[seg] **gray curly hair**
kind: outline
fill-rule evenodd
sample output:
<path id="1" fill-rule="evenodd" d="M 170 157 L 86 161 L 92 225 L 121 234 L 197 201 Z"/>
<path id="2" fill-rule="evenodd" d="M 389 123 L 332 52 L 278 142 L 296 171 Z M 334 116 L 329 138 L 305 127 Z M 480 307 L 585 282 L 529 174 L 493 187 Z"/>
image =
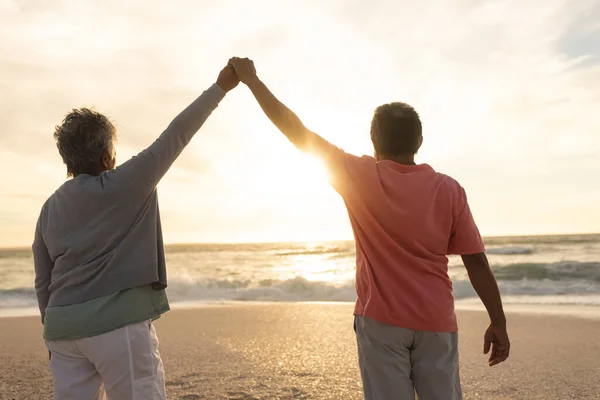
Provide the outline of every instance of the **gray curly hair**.
<path id="1" fill-rule="evenodd" d="M 105 155 L 112 153 L 116 139 L 116 129 L 110 120 L 105 116 L 92 109 L 82 108 L 72 110 L 56 128 L 54 134 L 57 147 L 62 158 L 67 167 L 67 176 L 74 177 L 80 174 L 87 174 L 96 176 L 106 169 L 104 162 Z"/>

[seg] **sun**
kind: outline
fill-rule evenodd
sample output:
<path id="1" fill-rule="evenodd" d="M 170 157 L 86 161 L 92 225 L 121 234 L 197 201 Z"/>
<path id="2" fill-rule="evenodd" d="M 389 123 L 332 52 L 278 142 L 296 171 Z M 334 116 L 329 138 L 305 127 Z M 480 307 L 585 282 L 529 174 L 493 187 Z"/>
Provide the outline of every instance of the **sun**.
<path id="1" fill-rule="evenodd" d="M 294 176 L 303 181 L 308 182 L 318 181 L 327 182 L 330 176 L 329 172 L 322 160 L 318 157 L 311 154 L 299 153 L 297 159 L 293 161 L 292 166 Z"/>

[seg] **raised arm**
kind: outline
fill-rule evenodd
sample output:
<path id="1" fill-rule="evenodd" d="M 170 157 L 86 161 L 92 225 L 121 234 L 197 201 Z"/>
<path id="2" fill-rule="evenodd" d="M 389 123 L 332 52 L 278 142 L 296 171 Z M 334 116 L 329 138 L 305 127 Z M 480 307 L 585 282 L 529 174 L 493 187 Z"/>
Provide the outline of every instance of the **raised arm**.
<path id="1" fill-rule="evenodd" d="M 234 68 L 240 80 L 248 86 L 262 109 L 266 115 L 272 122 L 297 148 L 303 151 L 310 152 L 323 153 L 329 151 L 332 145 L 320 136 L 306 128 L 298 116 L 276 98 L 262 81 L 258 77 L 253 62 L 246 58 L 232 58 L 229 62 Z"/>
<path id="2" fill-rule="evenodd" d="M 232 67 L 228 65 L 220 73 L 216 82 L 177 116 L 160 136 L 146 149 L 114 170 L 110 171 L 105 176 L 107 186 L 114 182 L 121 188 L 129 188 L 121 192 L 145 194 L 153 190 L 185 147 L 215 109 L 228 91 L 236 87 L 239 81 L 235 72 Z"/>
<path id="3" fill-rule="evenodd" d="M 492 366 L 504 361 L 508 358 L 510 349 L 510 344 L 507 331 L 506 320 L 499 290 L 497 283 L 486 256 L 484 252 L 470 255 L 463 255 L 462 259 L 467 271 L 473 287 L 479 296 L 485 307 L 489 315 L 491 323 L 484 336 L 484 353 L 491 351 L 488 365 Z"/>

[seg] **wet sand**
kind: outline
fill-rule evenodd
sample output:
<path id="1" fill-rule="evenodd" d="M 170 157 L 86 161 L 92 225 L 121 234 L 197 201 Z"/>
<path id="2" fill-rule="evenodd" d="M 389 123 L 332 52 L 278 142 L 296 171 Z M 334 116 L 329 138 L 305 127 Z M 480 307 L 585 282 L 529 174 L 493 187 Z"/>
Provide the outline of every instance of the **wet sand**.
<path id="1" fill-rule="evenodd" d="M 356 347 L 352 326 L 352 306 L 347 304 L 243 304 L 211 306 L 193 309 L 171 311 L 156 322 L 165 367 L 169 399 L 361 399 L 361 384 L 357 366 Z M 492 368 L 487 367 L 485 356 L 481 355 L 482 339 L 487 319 L 484 313 L 476 311 L 459 311 L 461 369 L 464 399 L 545 399 L 600 399 L 600 320 L 571 317 L 509 313 L 509 326 L 512 343 L 512 356 L 505 364 Z M 0 399 L 52 399 L 51 390 L 52 378 L 47 367 L 47 353 L 42 341 L 40 318 L 23 317 L 19 318 L 0 318 Z"/>

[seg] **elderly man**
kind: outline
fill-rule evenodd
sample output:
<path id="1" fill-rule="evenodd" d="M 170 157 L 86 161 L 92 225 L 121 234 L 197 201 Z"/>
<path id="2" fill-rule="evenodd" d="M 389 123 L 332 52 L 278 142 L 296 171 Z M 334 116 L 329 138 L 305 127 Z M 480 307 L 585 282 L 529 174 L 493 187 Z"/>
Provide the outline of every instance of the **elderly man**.
<path id="1" fill-rule="evenodd" d="M 344 200 L 355 236 L 357 257 L 355 323 L 359 360 L 365 400 L 413 399 L 415 390 L 421 400 L 458 400 L 462 398 L 459 376 L 457 322 L 455 316 L 451 282 L 447 272 L 448 263 L 447 254 L 461 254 L 472 284 L 489 312 L 491 323 L 484 335 L 484 348 L 486 353 L 491 349 L 489 364 L 494 365 L 507 359 L 510 347 L 500 293 L 484 252 L 484 245 L 471 213 L 464 189 L 452 178 L 436 172 L 427 164 L 416 165 L 414 158 L 423 141 L 421 122 L 418 114 L 411 106 L 400 102 L 383 105 L 377 108 L 372 120 L 370 136 L 375 150 L 374 157 L 349 155 L 305 127 L 299 118 L 275 97 L 258 77 L 252 60 L 233 57 L 230 61 L 241 81 L 246 84 L 267 116 L 299 150 L 315 152 L 327 163 L 332 176 L 332 185 Z"/>
<path id="2" fill-rule="evenodd" d="M 158 340 L 151 321 L 170 309 L 166 295 L 166 270 L 156 186 L 182 151 L 229 90 L 233 89 L 239 81 L 232 67 L 227 66 L 220 73 L 215 83 L 176 117 L 156 141 L 135 157 L 116 168 L 115 151 L 116 129 L 103 114 L 85 108 L 70 112 L 54 133 L 59 152 L 67 168 L 67 175 L 73 178 L 57 189 L 44 204 L 36 228 L 33 248 L 36 278 L 35 285 L 44 328 L 44 336 L 51 360 L 50 367 L 54 376 L 54 399 L 59 400 L 87 400 L 103 398 L 106 394 L 110 400 L 166 399 L 163 365 L 158 350 Z"/>

